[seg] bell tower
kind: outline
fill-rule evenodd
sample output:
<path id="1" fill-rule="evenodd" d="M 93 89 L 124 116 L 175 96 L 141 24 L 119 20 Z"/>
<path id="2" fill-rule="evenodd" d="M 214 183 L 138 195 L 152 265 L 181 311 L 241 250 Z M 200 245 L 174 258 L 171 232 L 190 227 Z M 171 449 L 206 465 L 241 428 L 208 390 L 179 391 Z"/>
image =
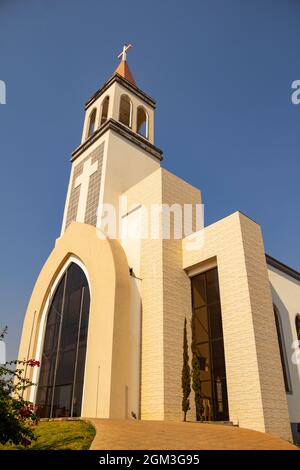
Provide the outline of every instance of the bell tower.
<path id="1" fill-rule="evenodd" d="M 112 76 L 85 104 L 85 112 L 81 143 L 72 153 L 71 162 L 71 173 L 66 201 L 61 234 L 63 234 L 72 221 L 76 221 L 97 226 L 98 218 L 98 208 L 100 204 L 108 203 L 117 208 L 120 195 L 159 168 L 162 157 L 162 151 L 154 145 L 154 123 L 155 101 L 138 87 L 129 68 L 127 61 L 127 54 L 132 45 L 125 45 L 118 57 L 120 61 Z"/>

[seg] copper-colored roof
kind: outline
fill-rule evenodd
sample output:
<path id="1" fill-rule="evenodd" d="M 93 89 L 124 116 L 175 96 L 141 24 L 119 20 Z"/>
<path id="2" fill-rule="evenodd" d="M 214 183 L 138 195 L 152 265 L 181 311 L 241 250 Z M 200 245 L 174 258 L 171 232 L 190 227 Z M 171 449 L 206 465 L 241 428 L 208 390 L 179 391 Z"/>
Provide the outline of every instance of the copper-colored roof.
<path id="1" fill-rule="evenodd" d="M 123 60 L 122 59 L 115 71 L 114 74 L 117 74 L 124 78 L 128 81 L 133 85 L 136 86 L 136 83 L 130 70 L 128 64 L 127 66 L 127 61 Z"/>

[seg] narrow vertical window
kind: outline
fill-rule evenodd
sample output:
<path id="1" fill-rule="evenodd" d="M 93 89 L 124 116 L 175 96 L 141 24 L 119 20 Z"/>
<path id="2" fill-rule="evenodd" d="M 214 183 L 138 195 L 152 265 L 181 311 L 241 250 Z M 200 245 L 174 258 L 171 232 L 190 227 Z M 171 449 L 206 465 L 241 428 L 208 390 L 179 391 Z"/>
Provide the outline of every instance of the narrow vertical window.
<path id="1" fill-rule="evenodd" d="M 201 389 L 201 400 L 202 416 L 197 416 L 198 420 L 202 419 L 206 421 L 225 421 L 229 420 L 225 359 L 222 320 L 217 267 L 204 273 L 199 274 L 191 279 L 192 287 L 192 302 L 193 306 L 192 329 L 192 337 L 194 352 L 199 362 Z"/>
<path id="2" fill-rule="evenodd" d="M 89 120 L 88 137 L 89 137 L 93 134 L 95 130 L 96 114 L 96 109 L 95 109 L 91 112 Z"/>
<path id="3" fill-rule="evenodd" d="M 297 314 L 295 319 L 295 323 L 297 335 L 297 338 L 300 342 L 300 314 Z"/>
<path id="4" fill-rule="evenodd" d="M 143 107 L 139 106 L 137 110 L 137 133 L 148 139 L 148 117 Z"/>
<path id="5" fill-rule="evenodd" d="M 107 120 L 108 116 L 109 98 L 107 95 L 106 99 L 105 97 L 102 104 L 101 119 L 100 125 L 104 124 Z"/>
<path id="6" fill-rule="evenodd" d="M 129 127 L 131 127 L 132 121 L 132 105 L 131 101 L 127 95 L 122 95 L 120 99 L 119 120 L 121 123 Z"/>
<path id="7" fill-rule="evenodd" d="M 281 362 L 284 381 L 285 387 L 286 392 L 291 392 L 291 386 L 286 356 L 285 351 L 284 339 L 281 321 L 280 315 L 276 306 L 273 307 L 275 317 L 275 321 L 276 327 L 279 346 Z"/>

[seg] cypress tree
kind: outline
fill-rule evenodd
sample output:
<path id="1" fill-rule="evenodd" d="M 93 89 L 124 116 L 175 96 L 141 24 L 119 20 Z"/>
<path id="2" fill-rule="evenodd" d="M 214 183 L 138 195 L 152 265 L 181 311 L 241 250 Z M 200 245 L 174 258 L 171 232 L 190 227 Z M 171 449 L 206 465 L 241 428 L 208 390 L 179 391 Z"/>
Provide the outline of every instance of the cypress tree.
<path id="1" fill-rule="evenodd" d="M 182 410 L 184 414 L 184 423 L 186 420 L 187 413 L 190 408 L 189 396 L 191 391 L 191 376 L 189 362 L 188 346 L 187 333 L 187 322 L 185 318 L 184 322 L 183 341 L 183 356 L 182 379 L 182 389 L 183 393 L 182 404 Z"/>
<path id="2" fill-rule="evenodd" d="M 196 416 L 196 421 L 201 421 L 202 419 L 203 408 L 202 399 L 201 386 L 200 371 L 201 373 L 199 354 L 198 354 L 194 339 L 194 335 L 193 333 L 192 342 L 192 387 L 194 391 L 195 402 Z M 192 333 L 193 331 L 193 325 L 192 327 Z"/>

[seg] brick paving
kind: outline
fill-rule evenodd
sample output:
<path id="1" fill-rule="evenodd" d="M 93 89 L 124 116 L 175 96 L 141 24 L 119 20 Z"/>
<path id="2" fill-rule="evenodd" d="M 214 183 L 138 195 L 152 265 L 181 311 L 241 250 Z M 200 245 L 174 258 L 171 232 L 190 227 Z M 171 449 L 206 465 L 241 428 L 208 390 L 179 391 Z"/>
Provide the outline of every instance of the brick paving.
<path id="1" fill-rule="evenodd" d="M 245 429 L 224 425 L 208 424 L 159 421 L 119 420 L 99 419 L 92 419 L 88 420 L 96 427 L 96 436 L 91 446 L 91 450 L 173 450 L 240 450 L 252 450 L 256 449 L 261 450 L 298 450 L 295 446 L 286 441 L 267 434 Z"/>

